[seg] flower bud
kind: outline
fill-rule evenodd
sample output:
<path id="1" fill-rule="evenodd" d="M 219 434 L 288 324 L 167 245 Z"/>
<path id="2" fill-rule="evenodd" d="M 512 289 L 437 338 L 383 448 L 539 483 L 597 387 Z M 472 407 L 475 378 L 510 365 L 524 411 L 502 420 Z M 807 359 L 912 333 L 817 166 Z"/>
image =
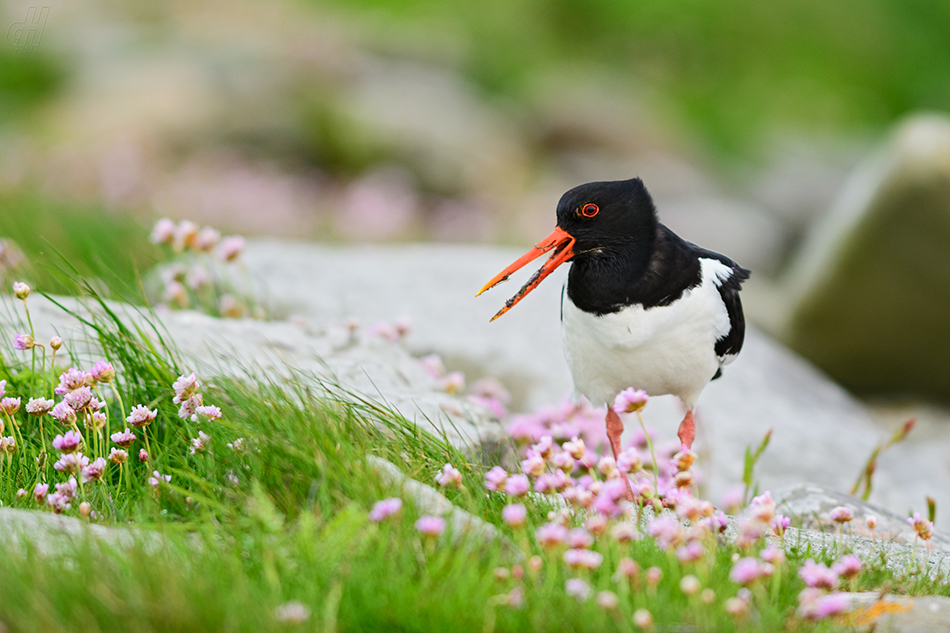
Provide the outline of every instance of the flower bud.
<path id="1" fill-rule="evenodd" d="M 84 518 L 88 518 L 91 512 L 91 505 L 87 502 L 83 502 L 79 504 L 80 515 Z"/>
<path id="2" fill-rule="evenodd" d="M 25 283 L 21 282 L 14 282 L 13 287 L 15 296 L 19 299 L 24 300 L 29 296 L 31 292 L 31 288 Z"/>
<path id="3" fill-rule="evenodd" d="M 63 343 L 63 339 L 58 336 L 53 336 L 50 341 L 50 346 L 54 351 L 60 349 Z"/>

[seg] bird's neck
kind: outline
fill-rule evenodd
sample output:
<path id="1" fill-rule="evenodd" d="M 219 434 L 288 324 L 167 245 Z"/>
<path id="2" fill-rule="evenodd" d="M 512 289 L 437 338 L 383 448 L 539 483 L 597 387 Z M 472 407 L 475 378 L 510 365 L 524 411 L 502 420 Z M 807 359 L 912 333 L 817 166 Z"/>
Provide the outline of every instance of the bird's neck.
<path id="1" fill-rule="evenodd" d="M 667 305 L 681 296 L 684 291 L 700 282 L 701 268 L 691 245 L 674 234 L 662 224 L 658 224 L 655 231 L 640 239 L 613 245 L 582 254 L 574 258 L 568 277 L 568 297 L 581 310 L 599 315 L 616 312 L 630 305 L 641 305 L 645 308 Z"/>

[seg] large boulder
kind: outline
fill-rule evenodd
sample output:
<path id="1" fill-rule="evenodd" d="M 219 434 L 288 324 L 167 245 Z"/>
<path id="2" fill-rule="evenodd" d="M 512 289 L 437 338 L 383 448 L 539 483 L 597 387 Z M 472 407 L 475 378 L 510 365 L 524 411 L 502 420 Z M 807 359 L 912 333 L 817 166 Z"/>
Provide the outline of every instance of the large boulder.
<path id="1" fill-rule="evenodd" d="M 950 118 L 935 114 L 914 116 L 900 125 L 878 154 L 857 170 L 829 215 L 815 225 L 789 274 L 793 300 L 783 329 L 785 341 L 846 386 L 862 392 L 911 392 L 946 398 L 950 393 L 950 284 Z"/>

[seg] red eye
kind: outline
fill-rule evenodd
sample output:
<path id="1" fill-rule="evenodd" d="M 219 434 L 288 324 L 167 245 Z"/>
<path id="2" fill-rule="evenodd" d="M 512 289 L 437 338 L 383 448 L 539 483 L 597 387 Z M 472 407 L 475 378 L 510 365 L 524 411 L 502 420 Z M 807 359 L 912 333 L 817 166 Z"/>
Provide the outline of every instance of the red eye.
<path id="1" fill-rule="evenodd" d="M 596 204 L 590 203 L 584 205 L 581 211 L 582 215 L 589 218 L 596 216 L 599 211 L 599 208 Z"/>

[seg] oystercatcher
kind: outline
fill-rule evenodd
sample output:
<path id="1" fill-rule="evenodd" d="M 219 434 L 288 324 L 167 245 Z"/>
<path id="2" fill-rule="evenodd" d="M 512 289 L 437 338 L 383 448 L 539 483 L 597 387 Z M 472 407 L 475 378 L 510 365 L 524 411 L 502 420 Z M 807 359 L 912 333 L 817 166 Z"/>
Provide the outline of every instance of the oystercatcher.
<path id="1" fill-rule="evenodd" d="M 557 226 L 551 234 L 486 284 L 478 295 L 507 279 L 514 272 L 548 251 L 554 251 L 545 263 L 491 320 L 499 318 L 533 290 L 562 262 L 573 262 L 561 296 L 561 319 L 565 353 L 576 389 L 596 405 L 607 403 L 606 428 L 615 459 L 619 453 L 623 423 L 610 406 L 618 393 L 631 386 L 645 391 L 650 395 L 674 394 L 684 403 L 687 412 L 678 429 L 679 439 L 688 449 L 695 438 L 694 406 L 705 385 L 722 374 L 722 367 L 732 361 L 742 348 L 745 326 L 739 291 L 750 272 L 727 257 L 684 240 L 658 221 L 653 201 L 640 178 L 627 180 L 586 183 L 564 193 L 557 206 Z"/>

